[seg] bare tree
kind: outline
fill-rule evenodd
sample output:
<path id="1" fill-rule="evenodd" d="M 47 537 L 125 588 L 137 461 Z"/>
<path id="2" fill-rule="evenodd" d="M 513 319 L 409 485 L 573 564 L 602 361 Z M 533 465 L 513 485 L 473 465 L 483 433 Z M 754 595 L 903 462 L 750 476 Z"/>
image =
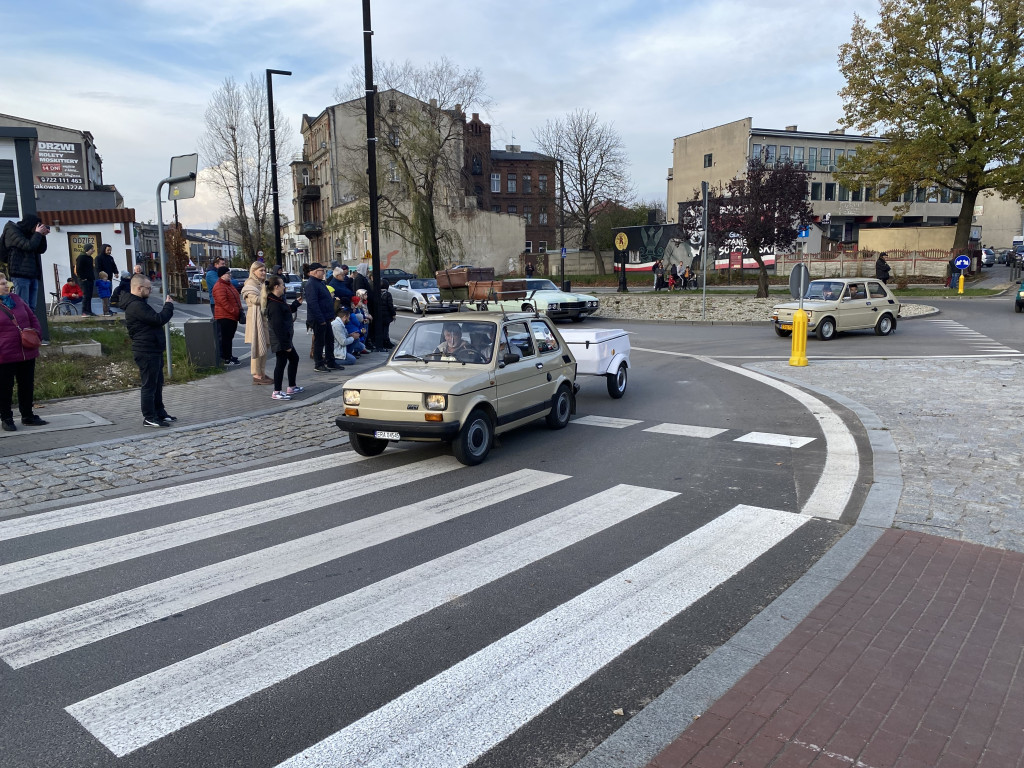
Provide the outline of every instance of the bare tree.
<path id="1" fill-rule="evenodd" d="M 484 80 L 480 69 L 464 70 L 445 58 L 420 68 L 409 63 L 377 62 L 374 67 L 377 89 L 376 116 L 379 220 L 381 231 L 401 238 L 416 249 L 422 272 L 431 273 L 461 259 L 464 247 L 456 230 L 442 226 L 437 214 L 441 210 L 473 216 L 476 212 L 465 207 L 463 188 L 465 113 L 472 106 L 486 108 L 490 103 L 484 92 Z M 365 141 L 359 142 L 356 137 L 344 137 L 347 162 L 339 162 L 339 173 L 355 201 L 341 213 L 333 215 L 330 223 L 346 231 L 362 228 L 368 219 L 369 197 Z M 364 75 L 361 67 L 353 67 L 349 88 L 336 90 L 335 97 L 365 119 Z"/>
<path id="2" fill-rule="evenodd" d="M 270 139 L 265 85 L 257 75 L 251 74 L 248 81 L 242 86 L 229 76 L 212 96 L 205 113 L 206 132 L 198 140 L 202 159 L 209 164 L 213 182 L 223 196 L 225 213 L 235 222 L 241 249 L 248 259 L 254 258 L 257 251 L 268 248 L 273 241 L 271 188 Z M 275 107 L 275 121 L 278 158 L 286 158 L 290 156 L 291 126 L 281 111 Z M 286 166 L 279 161 L 279 178 L 287 172 Z"/>
<path id="3" fill-rule="evenodd" d="M 606 274 L 599 244 L 593 233 L 599 204 L 607 201 L 628 202 L 633 195 L 629 177 L 629 163 L 622 140 L 610 123 L 600 123 L 597 114 L 584 109 L 578 109 L 562 119 L 550 121 L 534 132 L 534 139 L 540 150 L 562 162 L 565 188 L 562 192 L 564 210 L 582 231 L 581 248 L 593 250 L 596 257 L 598 274 Z"/>

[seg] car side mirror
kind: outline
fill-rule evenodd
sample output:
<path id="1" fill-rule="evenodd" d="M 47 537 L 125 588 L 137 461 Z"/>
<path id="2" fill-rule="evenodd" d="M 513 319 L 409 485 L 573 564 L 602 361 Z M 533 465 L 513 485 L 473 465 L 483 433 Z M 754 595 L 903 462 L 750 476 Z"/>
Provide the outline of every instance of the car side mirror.
<path id="1" fill-rule="evenodd" d="M 517 362 L 521 359 L 519 355 L 515 353 L 507 352 L 503 357 L 502 361 L 503 365 L 509 365 Z"/>

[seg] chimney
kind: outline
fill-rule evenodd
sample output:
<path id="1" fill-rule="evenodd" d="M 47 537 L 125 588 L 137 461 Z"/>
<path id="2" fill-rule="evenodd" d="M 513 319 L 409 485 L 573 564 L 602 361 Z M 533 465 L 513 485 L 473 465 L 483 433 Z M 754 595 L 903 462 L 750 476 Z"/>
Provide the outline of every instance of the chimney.
<path id="1" fill-rule="evenodd" d="M 436 98 L 430 98 L 429 103 L 431 107 L 436 108 L 437 106 L 437 102 Z"/>
<path id="2" fill-rule="evenodd" d="M 790 132 L 796 132 L 797 130 L 797 125 L 789 125 L 785 127 L 785 131 Z"/>
<path id="3" fill-rule="evenodd" d="M 506 145 L 506 151 L 512 153 L 519 153 L 521 150 L 521 145 Z"/>
<path id="4" fill-rule="evenodd" d="M 472 120 L 475 121 L 479 121 L 479 113 L 472 113 Z"/>
<path id="5" fill-rule="evenodd" d="M 829 134 L 834 135 L 844 135 L 845 133 L 845 129 L 843 128 L 839 128 L 829 131 Z"/>

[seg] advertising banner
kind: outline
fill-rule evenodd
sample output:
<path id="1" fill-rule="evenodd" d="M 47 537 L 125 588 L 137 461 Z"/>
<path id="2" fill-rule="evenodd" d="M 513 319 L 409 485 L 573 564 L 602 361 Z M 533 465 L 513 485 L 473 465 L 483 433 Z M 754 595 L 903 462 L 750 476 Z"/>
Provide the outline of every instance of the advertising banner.
<path id="1" fill-rule="evenodd" d="M 34 168 L 34 189 L 74 190 L 87 188 L 84 166 L 83 145 L 79 142 L 62 142 L 38 141 L 36 155 L 33 160 Z"/>

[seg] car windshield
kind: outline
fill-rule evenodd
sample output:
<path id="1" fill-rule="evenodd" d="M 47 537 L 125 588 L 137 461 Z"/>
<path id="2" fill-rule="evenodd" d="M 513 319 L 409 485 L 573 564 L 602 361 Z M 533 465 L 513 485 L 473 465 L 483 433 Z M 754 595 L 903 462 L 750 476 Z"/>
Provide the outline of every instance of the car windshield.
<path id="1" fill-rule="evenodd" d="M 421 290 L 438 290 L 437 282 L 436 279 L 415 279 L 409 281 L 409 284 L 412 289 Z"/>
<path id="2" fill-rule="evenodd" d="M 414 359 L 429 362 L 489 363 L 492 358 L 497 329 L 496 323 L 484 321 L 468 321 L 462 322 L 439 319 L 435 321 L 422 321 L 414 324 L 396 348 L 391 359 L 393 363 Z"/>
<path id="3" fill-rule="evenodd" d="M 531 291 L 538 290 L 558 290 L 557 286 L 550 280 L 546 279 L 529 279 L 526 281 L 527 285 L 527 289 Z"/>
<path id="4" fill-rule="evenodd" d="M 839 281 L 823 280 L 816 280 L 809 283 L 804 299 L 813 300 L 839 300 L 845 287 L 845 283 Z"/>

